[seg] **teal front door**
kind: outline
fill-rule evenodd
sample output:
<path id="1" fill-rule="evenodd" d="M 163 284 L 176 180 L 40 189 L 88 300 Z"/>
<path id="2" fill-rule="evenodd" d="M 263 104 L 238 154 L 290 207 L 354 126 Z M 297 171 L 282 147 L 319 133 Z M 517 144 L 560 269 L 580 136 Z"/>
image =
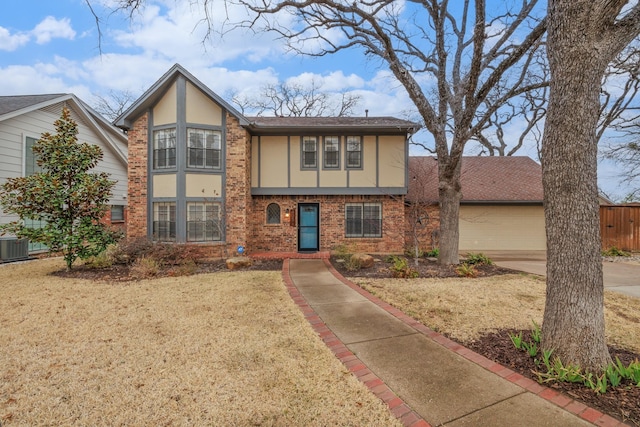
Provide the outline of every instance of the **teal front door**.
<path id="1" fill-rule="evenodd" d="M 298 205 L 298 216 L 299 220 L 298 233 L 298 251 L 319 251 L 319 204 L 315 203 L 302 203 Z"/>

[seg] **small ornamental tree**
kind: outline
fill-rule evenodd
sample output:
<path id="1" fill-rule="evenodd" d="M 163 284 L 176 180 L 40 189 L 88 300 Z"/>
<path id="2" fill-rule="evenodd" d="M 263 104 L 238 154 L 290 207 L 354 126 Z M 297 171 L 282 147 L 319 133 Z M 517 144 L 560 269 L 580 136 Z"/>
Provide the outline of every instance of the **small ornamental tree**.
<path id="1" fill-rule="evenodd" d="M 26 177 L 10 178 L 0 188 L 0 203 L 5 213 L 17 215 L 20 219 L 4 225 L 0 225 L 0 231 L 46 245 L 51 252 L 62 252 L 68 269 L 72 268 L 73 262 L 78 258 L 85 259 L 98 254 L 115 241 L 116 233 L 108 229 L 101 221 L 105 214 L 112 189 L 115 184 L 106 173 L 89 173 L 104 156 L 100 147 L 86 143 L 78 143 L 78 129 L 67 108 L 64 108 L 60 119 L 55 122 L 56 134 L 44 133 L 32 148 L 42 171 Z M 41 228 L 27 227 L 24 219 L 44 222 Z"/>

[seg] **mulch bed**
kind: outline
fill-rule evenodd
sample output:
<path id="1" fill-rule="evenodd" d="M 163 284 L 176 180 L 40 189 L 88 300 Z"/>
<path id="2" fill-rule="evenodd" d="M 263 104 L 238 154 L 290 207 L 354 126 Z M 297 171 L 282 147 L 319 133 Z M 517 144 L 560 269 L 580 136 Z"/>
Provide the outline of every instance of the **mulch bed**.
<path id="1" fill-rule="evenodd" d="M 591 407 L 633 426 L 640 426 L 640 387 L 631 384 L 614 388 L 609 388 L 605 394 L 598 394 L 592 390 L 579 384 L 554 382 L 545 385 Z M 526 377 L 537 381 L 537 377 L 534 372 L 540 370 L 526 352 L 517 350 L 509 337 L 509 333 L 517 333 L 521 331 L 511 330 L 502 330 L 495 333 L 488 334 L 473 342 L 461 343 L 466 347 L 492 360 L 501 364 Z M 609 347 L 610 352 L 614 360 L 617 356 L 626 366 L 635 360 L 640 360 L 640 355 L 623 349 Z M 525 341 L 532 341 L 530 331 L 522 331 Z"/>
<path id="2" fill-rule="evenodd" d="M 72 270 L 60 270 L 53 273 L 56 277 L 76 278 L 99 281 L 114 282 L 126 282 L 138 280 L 132 276 L 131 266 L 123 264 L 116 264 L 105 268 L 94 268 L 84 265 L 74 266 Z M 244 271 L 254 271 L 258 270 L 269 271 L 281 271 L 284 260 L 272 259 L 267 260 L 253 260 L 252 265 L 241 270 Z M 223 271 L 229 271 L 224 260 L 212 260 L 214 261 L 198 262 L 196 268 L 193 274 L 213 273 Z M 176 276 L 176 267 L 167 266 L 162 269 L 152 278 Z"/>
<path id="3" fill-rule="evenodd" d="M 343 275 L 351 277 L 374 278 L 389 278 L 393 277 L 390 267 L 394 264 L 388 260 L 386 256 L 375 257 L 374 267 L 355 270 L 349 270 L 339 257 L 331 256 L 331 262 L 335 269 Z M 453 265 L 440 265 L 435 258 L 421 258 L 417 267 L 413 259 L 407 259 L 409 266 L 417 271 L 420 278 L 436 278 L 461 277 L 456 271 L 457 266 Z M 493 265 L 474 265 L 478 277 L 482 277 L 514 273 L 516 271 Z"/>

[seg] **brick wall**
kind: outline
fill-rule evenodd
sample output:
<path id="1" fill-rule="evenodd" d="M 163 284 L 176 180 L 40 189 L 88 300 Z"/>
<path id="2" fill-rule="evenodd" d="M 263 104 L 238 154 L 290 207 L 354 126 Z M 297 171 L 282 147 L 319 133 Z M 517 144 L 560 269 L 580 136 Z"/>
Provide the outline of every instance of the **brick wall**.
<path id="1" fill-rule="evenodd" d="M 226 241 L 230 251 L 234 252 L 239 245 L 248 246 L 249 236 L 249 222 L 251 198 L 250 190 L 251 186 L 250 182 L 251 162 L 250 136 L 246 130 L 241 127 L 237 118 L 227 113 L 226 118 L 226 205 L 225 215 L 226 227 Z"/>
<path id="2" fill-rule="evenodd" d="M 385 196 L 342 196 L 256 196 L 252 198 L 251 212 L 247 219 L 252 225 L 248 250 L 252 252 L 271 251 L 297 251 L 297 226 L 289 224 L 285 216 L 287 208 L 297 216 L 297 203 L 320 203 L 320 250 L 331 250 L 340 245 L 345 245 L 357 252 L 382 253 L 401 253 L 404 249 L 404 235 L 405 215 L 403 198 L 393 198 Z M 345 203 L 351 202 L 382 202 L 383 229 L 381 238 L 345 238 Z M 274 202 L 280 204 L 282 224 L 277 225 L 266 224 L 266 209 L 269 204 Z"/>
<path id="3" fill-rule="evenodd" d="M 128 133 L 128 202 L 127 225 L 127 236 L 130 238 L 147 237 L 147 190 L 148 186 L 147 182 L 148 176 L 147 165 L 148 150 L 147 146 L 148 132 L 148 114 L 144 113 L 134 124 Z"/>
<path id="4" fill-rule="evenodd" d="M 126 227 L 128 214 L 128 210 L 126 206 L 124 208 L 124 220 L 113 221 L 111 214 L 111 206 L 108 206 L 102 219 L 101 222 L 109 226 L 113 229 L 126 234 Z"/>

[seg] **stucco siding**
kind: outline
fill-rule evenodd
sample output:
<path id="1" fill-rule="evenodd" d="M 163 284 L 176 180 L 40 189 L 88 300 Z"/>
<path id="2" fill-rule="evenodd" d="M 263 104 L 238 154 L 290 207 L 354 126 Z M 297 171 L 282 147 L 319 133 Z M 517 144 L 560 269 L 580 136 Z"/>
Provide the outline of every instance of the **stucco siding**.
<path id="1" fill-rule="evenodd" d="M 363 166 L 362 170 L 349 170 L 349 187 L 376 187 L 377 183 L 378 164 L 377 153 L 377 145 L 375 136 L 365 136 L 363 139 Z"/>
<path id="2" fill-rule="evenodd" d="M 155 106 L 153 109 L 153 115 L 154 125 L 157 126 L 174 123 L 177 121 L 177 88 L 175 82 L 167 91 L 159 102 Z"/>
<path id="3" fill-rule="evenodd" d="M 380 136 L 378 141 L 379 177 L 379 186 L 384 187 L 403 187 L 405 184 L 406 158 L 405 141 L 404 137 L 398 136 Z"/>
<path id="4" fill-rule="evenodd" d="M 191 83 L 187 82 L 186 87 L 186 119 L 187 123 L 193 123 L 216 126 L 220 126 L 222 123 L 222 108 L 214 102 Z"/>

